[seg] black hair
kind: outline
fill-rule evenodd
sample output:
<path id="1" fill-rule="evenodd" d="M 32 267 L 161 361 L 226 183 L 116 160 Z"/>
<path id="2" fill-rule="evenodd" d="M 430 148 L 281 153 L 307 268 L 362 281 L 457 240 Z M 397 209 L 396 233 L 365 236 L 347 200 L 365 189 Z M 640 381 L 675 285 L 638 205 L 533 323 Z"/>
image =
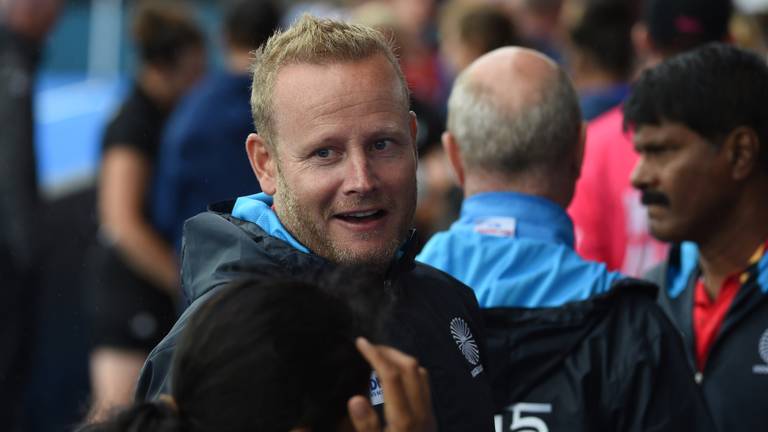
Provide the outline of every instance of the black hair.
<path id="1" fill-rule="evenodd" d="M 229 284 L 193 314 L 177 345 L 173 361 L 171 385 L 175 408 L 161 401 L 138 405 L 109 422 L 101 429 L 84 429 L 89 432 L 168 431 L 204 432 L 230 432 L 248 430 L 284 432 L 296 427 L 308 427 L 315 431 L 335 431 L 346 414 L 346 403 L 352 395 L 368 393 L 371 369 L 354 345 L 355 338 L 361 335 L 377 342 L 391 299 L 377 283 L 353 270 L 341 270 L 330 274 L 243 280 Z M 120 428 L 115 426 L 121 418 Z"/>
<path id="2" fill-rule="evenodd" d="M 87 425 L 77 429 L 77 432 L 133 432 L 156 431 L 185 431 L 184 426 L 174 407 L 166 403 L 150 402 L 144 402 L 135 405 L 125 410 L 118 412 L 109 422 Z"/>
<path id="3" fill-rule="evenodd" d="M 171 66 L 175 65 L 186 49 L 204 47 L 204 37 L 202 32 L 179 2 L 162 1 L 142 2 L 138 7 L 133 25 L 133 34 L 134 40 L 137 45 L 140 57 L 143 62 L 156 65 Z"/>
<path id="4" fill-rule="evenodd" d="M 746 126 L 754 130 L 762 145 L 768 144 L 768 110 L 765 105 L 768 95 L 768 66 L 765 59 L 756 54 L 727 44 L 714 43 L 674 57 L 643 73 L 624 106 L 624 128 L 637 128 L 647 124 L 658 125 L 664 122 L 678 122 L 701 135 L 715 145 L 737 127 Z M 768 153 L 761 149 L 764 160 Z"/>
<path id="5" fill-rule="evenodd" d="M 632 70 L 634 58 L 634 50 L 631 38 L 631 28 L 634 21 L 633 12 L 628 0 L 585 0 L 583 15 L 578 22 L 569 30 L 569 35 L 572 42 L 577 49 L 583 52 L 602 69 L 621 79 L 627 78 Z"/>
<path id="6" fill-rule="evenodd" d="M 255 49 L 262 45 L 272 35 L 279 25 L 281 14 L 280 10 L 273 0 L 233 0 L 227 10 L 224 20 L 224 31 L 229 42 L 238 48 Z"/>
<path id="7" fill-rule="evenodd" d="M 651 39 L 656 49 L 669 54 L 679 53 L 710 42 L 723 42 L 727 37 L 730 18 L 732 11 L 732 0 L 644 0 L 644 6 L 643 19 L 647 27 Z"/>

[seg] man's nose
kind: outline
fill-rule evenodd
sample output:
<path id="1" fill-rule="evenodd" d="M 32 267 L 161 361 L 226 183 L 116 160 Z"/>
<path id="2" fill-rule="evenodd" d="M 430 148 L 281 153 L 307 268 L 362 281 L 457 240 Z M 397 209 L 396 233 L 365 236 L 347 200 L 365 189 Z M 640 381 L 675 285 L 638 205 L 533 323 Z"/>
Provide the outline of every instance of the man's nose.
<path id="1" fill-rule="evenodd" d="M 349 158 L 346 173 L 344 192 L 346 194 L 354 194 L 352 193 L 365 194 L 374 191 L 378 186 L 378 179 L 372 164 L 366 154 L 351 154 Z"/>
<path id="2" fill-rule="evenodd" d="M 630 180 L 633 187 L 640 190 L 646 189 L 649 185 L 650 181 L 650 171 L 648 166 L 643 157 L 641 156 L 636 163 L 631 173 Z"/>

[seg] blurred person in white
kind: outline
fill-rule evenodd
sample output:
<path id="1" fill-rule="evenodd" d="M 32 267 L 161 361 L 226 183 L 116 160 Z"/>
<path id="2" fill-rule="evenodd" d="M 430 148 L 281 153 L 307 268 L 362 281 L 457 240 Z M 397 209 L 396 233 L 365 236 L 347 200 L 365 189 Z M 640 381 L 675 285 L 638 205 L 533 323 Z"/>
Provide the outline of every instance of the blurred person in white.
<path id="1" fill-rule="evenodd" d="M 178 296 L 178 266 L 170 245 L 160 237 L 149 221 L 148 197 L 161 132 L 168 114 L 180 98 L 198 79 L 204 70 L 205 58 L 203 35 L 186 10 L 178 2 L 140 2 L 133 25 L 133 34 L 139 53 L 140 65 L 128 96 L 107 126 L 102 143 L 102 160 L 98 189 L 99 241 L 90 254 L 87 272 L 86 299 L 92 323 L 92 348 L 90 358 L 92 393 L 91 419 L 100 419 L 111 407 L 130 403 L 139 371 L 148 352 L 169 330 L 176 317 L 175 302 Z"/>
<path id="2" fill-rule="evenodd" d="M 39 63 L 43 42 L 56 21 L 62 0 L 0 0 L 0 122 L 3 126 L 0 135 L 0 241 L 0 339 L 0 424 L 12 432 L 16 428 L 22 399 L 20 395 L 26 379 L 31 337 L 34 332 L 34 317 L 37 289 L 33 267 L 38 261 L 36 232 L 40 209 L 34 145 L 33 93 L 36 69 Z"/>

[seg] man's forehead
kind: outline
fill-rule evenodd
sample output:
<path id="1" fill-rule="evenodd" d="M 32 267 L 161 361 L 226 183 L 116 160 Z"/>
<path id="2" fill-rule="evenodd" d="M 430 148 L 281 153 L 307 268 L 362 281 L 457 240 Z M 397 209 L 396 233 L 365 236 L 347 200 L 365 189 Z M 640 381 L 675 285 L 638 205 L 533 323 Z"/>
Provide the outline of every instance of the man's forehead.
<path id="1" fill-rule="evenodd" d="M 391 67 L 383 67 L 382 61 L 388 63 L 384 56 L 380 59 L 373 58 L 352 62 L 339 62 L 324 64 L 298 63 L 285 66 L 278 71 L 273 92 L 272 102 L 273 110 L 277 113 L 303 116 L 306 110 L 319 111 L 331 111 L 340 106 L 367 103 L 374 103 L 381 106 L 392 105 L 399 107 L 403 114 L 408 113 L 408 101 L 404 99 L 402 85 Z"/>
<path id="2" fill-rule="evenodd" d="M 641 124 L 632 127 L 632 135 L 633 141 L 637 143 L 654 142 L 661 142 L 676 139 L 686 138 L 695 133 L 685 125 L 681 123 L 663 120 L 658 123 Z"/>
<path id="3" fill-rule="evenodd" d="M 317 62 L 291 62 L 280 67 L 275 73 L 275 91 L 279 88 L 288 89 L 309 85 L 318 85 L 322 88 L 327 88 L 332 84 L 339 83 L 348 88 L 368 84 L 373 84 L 375 88 L 400 93 L 400 82 L 394 68 L 383 55 L 378 54 L 357 60 L 332 60 Z"/>

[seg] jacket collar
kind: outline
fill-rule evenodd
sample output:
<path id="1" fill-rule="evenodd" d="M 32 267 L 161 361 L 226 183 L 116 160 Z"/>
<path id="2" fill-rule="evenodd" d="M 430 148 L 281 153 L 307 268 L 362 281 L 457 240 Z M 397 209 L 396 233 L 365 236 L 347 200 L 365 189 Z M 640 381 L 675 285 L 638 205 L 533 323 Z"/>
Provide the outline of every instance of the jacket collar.
<path id="1" fill-rule="evenodd" d="M 273 197 L 262 192 L 257 194 L 237 198 L 235 201 L 229 201 L 210 205 L 209 210 L 221 213 L 231 213 L 231 217 L 255 224 L 267 235 L 278 239 L 290 246 L 295 251 L 325 260 L 312 253 L 308 248 L 295 239 L 283 225 L 272 208 L 273 202 Z M 411 229 L 406 240 L 397 252 L 385 274 L 385 281 L 392 284 L 399 274 L 413 270 L 415 257 L 418 252 L 418 243 L 414 229 Z"/>
<path id="2" fill-rule="evenodd" d="M 262 192 L 257 194 L 237 198 L 231 212 L 232 216 L 255 224 L 262 228 L 270 236 L 275 237 L 287 243 L 298 251 L 305 253 L 310 253 L 309 249 L 296 240 L 281 223 L 276 214 L 272 209 L 273 201 L 273 197 Z"/>

